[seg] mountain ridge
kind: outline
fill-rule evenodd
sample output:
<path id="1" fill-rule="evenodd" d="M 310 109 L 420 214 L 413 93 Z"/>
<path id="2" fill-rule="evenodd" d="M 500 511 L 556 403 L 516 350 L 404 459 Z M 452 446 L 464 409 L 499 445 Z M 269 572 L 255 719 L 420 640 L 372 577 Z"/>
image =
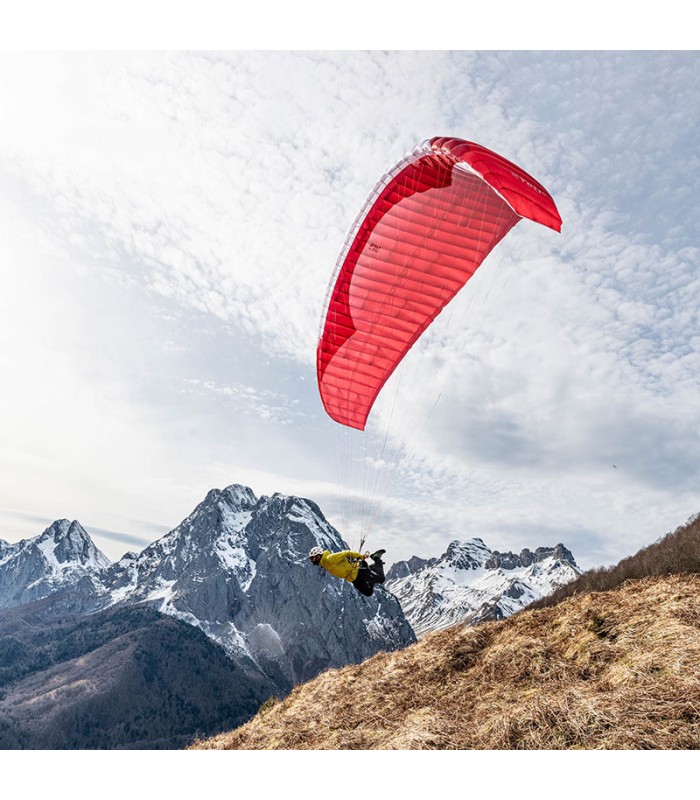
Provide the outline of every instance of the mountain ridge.
<path id="1" fill-rule="evenodd" d="M 490 619 L 503 619 L 582 574 L 570 552 L 562 543 L 552 547 L 538 547 L 534 552 L 526 548 L 519 555 L 490 550 L 481 538 L 476 537 L 465 541 L 453 540 L 441 556 L 429 559 L 414 558 L 406 562 L 398 562 L 388 571 L 386 587 L 398 597 L 404 611 L 418 637 L 457 623 L 474 624 Z"/>

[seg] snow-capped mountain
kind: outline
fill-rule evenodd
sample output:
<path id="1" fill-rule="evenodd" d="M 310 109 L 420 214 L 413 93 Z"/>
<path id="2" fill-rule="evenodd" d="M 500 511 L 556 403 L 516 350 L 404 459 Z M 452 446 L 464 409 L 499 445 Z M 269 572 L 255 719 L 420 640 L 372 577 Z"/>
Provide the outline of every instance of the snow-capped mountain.
<path id="1" fill-rule="evenodd" d="M 417 636 L 458 623 L 473 624 L 487 619 L 501 619 L 519 610 L 582 574 L 572 555 L 561 543 L 552 548 L 540 547 L 533 552 L 525 548 L 519 555 L 490 550 L 479 537 L 463 542 L 453 541 L 441 557 L 428 559 L 414 558 L 394 564 L 387 575 L 386 586 L 398 599 Z"/>
<path id="2" fill-rule="evenodd" d="M 2 542 L 0 569 L 7 568 L 7 578 L 0 577 L 0 606 L 11 607 L 67 589 L 65 607 L 74 612 L 93 612 L 120 605 L 143 604 L 200 628 L 250 674 L 263 674 L 284 692 L 328 668 L 359 662 L 381 650 L 394 650 L 416 640 L 397 599 L 380 586 L 371 598 L 362 597 L 349 583 L 335 579 L 311 564 L 307 553 L 315 544 L 336 551 L 347 547 L 313 501 L 278 494 L 257 498 L 249 487 L 234 485 L 210 491 L 204 501 L 176 528 L 138 554 L 129 553 L 113 565 L 95 547 L 78 523 L 57 522 L 41 536 L 12 546 Z M 26 565 L 32 553 L 31 569 Z"/>
<path id="3" fill-rule="evenodd" d="M 87 533 L 78 522 L 62 519 L 56 521 L 39 536 L 13 544 L 0 541 L 0 608 L 17 606 L 40 599 L 58 591 L 75 586 L 81 581 L 100 572 L 111 564 L 108 558 L 98 550 Z"/>

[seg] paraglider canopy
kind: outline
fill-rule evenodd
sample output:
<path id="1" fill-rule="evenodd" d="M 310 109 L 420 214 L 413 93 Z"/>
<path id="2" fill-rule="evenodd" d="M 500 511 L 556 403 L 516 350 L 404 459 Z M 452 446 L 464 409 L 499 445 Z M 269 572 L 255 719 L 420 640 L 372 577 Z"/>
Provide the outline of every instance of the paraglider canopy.
<path id="1" fill-rule="evenodd" d="M 459 139 L 435 137 L 423 143 L 379 180 L 348 235 L 329 286 L 317 351 L 317 377 L 322 402 L 330 417 L 345 426 L 364 430 L 370 410 L 388 378 L 426 328 L 469 279 L 494 247 L 523 216 L 559 232 L 562 220 L 548 191 L 520 167 L 478 144 Z"/>

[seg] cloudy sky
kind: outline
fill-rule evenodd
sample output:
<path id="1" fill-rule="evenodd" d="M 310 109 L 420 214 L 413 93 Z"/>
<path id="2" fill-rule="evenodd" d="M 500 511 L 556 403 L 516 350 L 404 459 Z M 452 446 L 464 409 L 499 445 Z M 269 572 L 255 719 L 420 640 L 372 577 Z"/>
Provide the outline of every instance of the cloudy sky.
<path id="1" fill-rule="evenodd" d="M 140 549 L 179 523 L 212 488 L 243 482 L 259 495 L 280 492 L 313 498 L 354 548 L 359 515 L 373 518 L 367 547 L 386 547 L 388 559 L 439 555 L 453 538 L 480 536 L 493 550 L 566 544 L 584 568 L 616 562 L 700 512 L 700 349 L 698 237 L 700 66 L 691 51 L 316 51 L 6 52 L 0 54 L 0 538 L 9 541 L 36 535 L 55 518 L 79 519 L 109 558 Z M 551 191 L 564 221 L 561 235 L 524 220 L 476 275 L 376 408 L 372 434 L 384 449 L 369 451 L 325 416 L 316 388 L 315 350 L 326 287 L 346 234 L 371 188 L 387 168 L 424 139 L 439 134 L 474 140 L 518 163 Z M 347 507 L 350 494 L 377 486 L 376 505 Z"/>

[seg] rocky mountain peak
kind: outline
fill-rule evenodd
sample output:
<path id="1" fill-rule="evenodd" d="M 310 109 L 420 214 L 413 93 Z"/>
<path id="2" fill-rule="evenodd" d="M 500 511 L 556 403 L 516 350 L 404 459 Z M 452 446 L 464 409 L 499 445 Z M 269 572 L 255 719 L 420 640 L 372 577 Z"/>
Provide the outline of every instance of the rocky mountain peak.
<path id="1" fill-rule="evenodd" d="M 486 546 L 481 539 L 473 538 L 465 542 L 461 542 L 457 540 L 452 541 L 445 552 L 440 559 L 457 569 L 461 569 L 472 570 L 481 567 L 490 554 L 490 550 Z"/>
<path id="2" fill-rule="evenodd" d="M 59 519 L 37 536 L 14 544 L 5 549 L 4 556 L 0 562 L 0 607 L 12 607 L 43 598 L 57 591 L 75 586 L 84 579 L 98 574 L 110 566 L 111 562 L 94 544 L 91 538 L 79 522 Z"/>
<path id="3" fill-rule="evenodd" d="M 254 507 L 257 503 L 258 499 L 250 487 L 239 484 L 232 484 L 221 490 L 212 490 L 208 496 L 214 495 L 233 508 L 240 510 L 248 510 Z"/>
<path id="4" fill-rule="evenodd" d="M 578 567 L 572 554 L 561 542 L 553 547 L 538 547 L 533 553 L 529 548 L 524 548 L 519 555 L 509 552 L 502 553 L 496 550 L 492 552 L 489 558 L 485 561 L 484 566 L 488 569 L 502 569 L 511 570 L 530 566 L 550 558 L 564 562 L 576 568 Z"/>
<path id="5" fill-rule="evenodd" d="M 435 557 L 429 559 L 425 559 L 417 556 L 413 556 L 409 559 L 396 562 L 393 564 L 386 575 L 387 581 L 391 581 L 397 579 L 406 577 L 417 572 L 425 567 L 434 565 L 439 560 Z"/>
<path id="6" fill-rule="evenodd" d="M 559 543 L 553 549 L 551 554 L 553 558 L 561 560 L 566 562 L 574 566 L 577 566 L 576 562 L 572 553 L 563 544 Z"/>
<path id="7" fill-rule="evenodd" d="M 224 509 L 230 512 L 250 511 L 259 501 L 250 488 L 238 484 L 234 484 L 222 489 L 213 489 L 209 491 L 203 501 L 199 503 L 188 519 L 203 514 L 211 514 Z"/>
<path id="8" fill-rule="evenodd" d="M 53 561 L 61 567 L 89 567 L 99 569 L 108 567 L 111 562 L 95 545 L 89 535 L 77 520 L 59 519 L 46 529 L 35 541 L 35 545 L 41 552 L 45 559 Z"/>

